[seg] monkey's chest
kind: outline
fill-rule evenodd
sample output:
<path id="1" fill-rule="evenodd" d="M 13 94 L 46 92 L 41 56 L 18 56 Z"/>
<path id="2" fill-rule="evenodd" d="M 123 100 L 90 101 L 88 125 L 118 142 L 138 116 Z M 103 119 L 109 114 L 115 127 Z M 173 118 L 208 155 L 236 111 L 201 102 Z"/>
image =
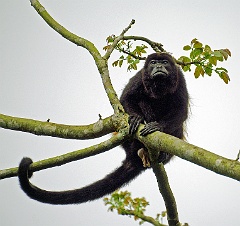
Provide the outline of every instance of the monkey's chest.
<path id="1" fill-rule="evenodd" d="M 165 118 L 168 114 L 170 110 L 170 103 L 166 103 L 163 99 L 162 101 L 156 100 L 152 100 L 148 99 L 150 100 L 140 101 L 139 103 L 140 109 L 141 107 L 142 114 L 146 122 L 159 121 L 163 118 Z"/>

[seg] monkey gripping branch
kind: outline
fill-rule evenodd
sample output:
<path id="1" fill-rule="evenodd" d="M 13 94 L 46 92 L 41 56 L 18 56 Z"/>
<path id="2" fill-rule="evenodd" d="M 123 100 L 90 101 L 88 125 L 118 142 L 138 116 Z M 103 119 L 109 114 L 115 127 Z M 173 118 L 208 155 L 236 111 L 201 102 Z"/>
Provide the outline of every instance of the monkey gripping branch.
<path id="1" fill-rule="evenodd" d="M 92 55 L 102 79 L 104 87 L 115 114 L 105 119 L 100 118 L 98 122 L 87 126 L 70 126 L 8 116 L 0 114 L 0 127 L 7 129 L 22 131 L 40 135 L 59 137 L 70 139 L 92 139 L 115 131 L 119 132 L 108 140 L 92 147 L 33 163 L 30 158 L 23 158 L 18 168 L 0 170 L 0 179 L 18 175 L 21 187 L 28 196 L 41 202 L 53 204 L 65 204 L 82 203 L 99 198 L 114 191 L 132 180 L 151 165 L 159 183 L 159 188 L 164 198 L 168 214 L 169 225 L 179 225 L 175 200 L 171 192 L 165 193 L 166 188 L 160 179 L 164 172 L 158 167 L 158 163 L 166 164 L 175 155 L 218 173 L 240 181 L 240 165 L 238 161 L 224 158 L 185 142 L 184 137 L 184 123 L 188 116 L 188 94 L 184 76 L 177 63 L 181 65 L 184 71 L 190 70 L 192 64 L 197 65 L 195 72 L 195 78 L 204 73 L 211 75 L 217 60 L 221 61 L 221 56 L 226 60 L 231 54 L 229 50 L 212 51 L 209 46 L 204 46 L 194 38 L 189 46 L 185 46 L 186 51 L 191 50 L 190 58 L 181 58 L 177 61 L 169 54 L 165 52 L 161 45 L 142 37 L 132 36 L 124 36 L 134 23 L 134 19 L 121 34 L 110 41 L 106 49 L 106 54 L 102 57 L 93 43 L 70 32 L 53 19 L 38 1 L 33 0 L 32 5 L 48 25 L 69 41 L 86 49 Z M 126 153 L 126 158 L 120 167 L 102 179 L 83 188 L 59 192 L 42 190 L 29 182 L 29 178 L 36 171 L 64 164 L 73 161 L 95 155 L 119 145 L 121 143 Z M 131 78 L 124 90 L 119 101 L 110 81 L 108 66 L 108 61 L 112 52 L 116 49 L 132 58 L 139 58 L 146 48 L 140 48 L 140 52 L 130 51 L 131 45 L 124 49 L 124 40 L 141 40 L 149 44 L 157 53 L 152 54 L 147 57 L 143 68 L 137 72 L 135 76 Z M 226 84 L 229 80 L 226 69 L 220 68 L 214 70 Z M 122 65 L 124 57 L 121 57 L 117 64 Z M 132 68 L 136 67 L 138 60 L 133 62 Z M 211 63 L 206 63 L 206 59 Z"/>

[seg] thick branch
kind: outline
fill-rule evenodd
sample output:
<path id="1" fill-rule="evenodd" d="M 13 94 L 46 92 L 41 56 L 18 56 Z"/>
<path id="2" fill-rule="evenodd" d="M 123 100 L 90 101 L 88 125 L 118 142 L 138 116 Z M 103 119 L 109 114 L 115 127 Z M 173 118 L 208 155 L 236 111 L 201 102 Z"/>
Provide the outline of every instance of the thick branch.
<path id="1" fill-rule="evenodd" d="M 77 126 L 75 125 L 66 125 L 53 123 L 45 121 L 45 122 L 29 119 L 14 117 L 0 114 L 0 127 L 7 129 L 25 132 L 31 133 L 36 135 L 40 135 L 56 137 L 67 139 L 91 139 L 103 136 L 116 130 L 117 122 L 115 121 L 116 117 L 115 116 L 111 116 L 105 119 L 97 121 L 98 122 L 88 125 Z"/>
<path id="2" fill-rule="evenodd" d="M 145 137 L 140 136 L 139 131 L 144 127 L 141 125 L 136 135 L 139 140 L 144 143 L 147 148 L 151 150 L 156 150 L 157 152 L 162 151 L 172 154 L 196 164 L 212 171 L 218 174 L 226 176 L 236 180 L 240 181 L 240 162 L 233 160 L 228 159 L 210 152 L 204 149 L 188 143 L 182 140 L 167 134 L 159 132 L 155 132 Z"/>
<path id="3" fill-rule="evenodd" d="M 97 49 L 92 42 L 76 35 L 72 33 L 65 28 L 52 18 L 46 10 L 40 3 L 38 0 L 30 0 L 31 4 L 42 18 L 43 18 L 48 25 L 65 38 L 71 42 L 88 50 L 91 55 L 92 55 L 97 66 L 99 72 L 100 72 L 104 86 L 110 102 L 113 108 L 115 113 L 124 112 L 124 110 L 117 97 L 117 95 L 112 85 L 110 80 L 108 67 L 107 62 L 107 60 L 102 57 Z"/>
<path id="4" fill-rule="evenodd" d="M 109 139 L 96 145 L 72 152 L 58 156 L 32 163 L 29 169 L 33 172 L 38 171 L 49 168 L 62 165 L 67 163 L 81 159 L 99 154 L 109 150 L 121 144 L 126 138 L 122 133 L 117 133 L 117 134 L 113 136 Z M 18 168 L 19 167 L 15 167 L 15 168 L 0 170 L 0 179 L 8 178 L 12 177 L 17 176 Z"/>
<path id="5" fill-rule="evenodd" d="M 31 4 L 41 17 L 44 19 L 46 23 L 58 33 L 71 42 L 88 50 L 93 57 L 96 62 L 101 58 L 101 56 L 99 52 L 92 42 L 76 35 L 67 30 L 66 28 L 61 25 L 51 17 L 44 7 L 42 6 L 38 0 L 30 0 Z"/>

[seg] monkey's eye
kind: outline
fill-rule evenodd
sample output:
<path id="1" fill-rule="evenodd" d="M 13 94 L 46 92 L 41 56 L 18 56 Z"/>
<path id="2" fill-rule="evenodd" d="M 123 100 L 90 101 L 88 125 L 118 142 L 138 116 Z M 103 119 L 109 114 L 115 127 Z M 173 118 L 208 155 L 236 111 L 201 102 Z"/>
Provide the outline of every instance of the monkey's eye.
<path id="1" fill-rule="evenodd" d="M 162 62 L 163 64 L 167 64 L 170 63 L 166 60 L 163 60 Z"/>
<path id="2" fill-rule="evenodd" d="M 156 60 L 152 60 L 151 59 L 150 64 L 154 64 L 153 65 L 157 63 L 157 61 Z"/>

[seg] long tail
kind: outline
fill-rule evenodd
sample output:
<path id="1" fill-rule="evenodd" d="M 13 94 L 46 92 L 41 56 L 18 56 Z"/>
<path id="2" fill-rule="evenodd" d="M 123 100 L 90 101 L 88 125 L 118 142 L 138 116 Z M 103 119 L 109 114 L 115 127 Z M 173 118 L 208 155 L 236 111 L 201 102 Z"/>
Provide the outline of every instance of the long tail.
<path id="1" fill-rule="evenodd" d="M 20 185 L 23 191 L 31 198 L 40 202 L 58 205 L 69 204 L 75 204 L 82 203 L 100 198 L 115 191 L 117 189 L 121 187 L 125 184 L 129 182 L 141 173 L 144 169 L 141 164 L 137 164 L 130 159 L 126 158 L 123 162 L 121 166 L 111 173 L 102 179 L 94 183 L 79 189 L 56 192 L 58 191 L 47 191 L 39 188 L 35 186 L 28 181 L 31 176 L 29 172 L 29 167 L 32 162 L 31 158 L 23 158 L 19 166 L 18 174 Z"/>

